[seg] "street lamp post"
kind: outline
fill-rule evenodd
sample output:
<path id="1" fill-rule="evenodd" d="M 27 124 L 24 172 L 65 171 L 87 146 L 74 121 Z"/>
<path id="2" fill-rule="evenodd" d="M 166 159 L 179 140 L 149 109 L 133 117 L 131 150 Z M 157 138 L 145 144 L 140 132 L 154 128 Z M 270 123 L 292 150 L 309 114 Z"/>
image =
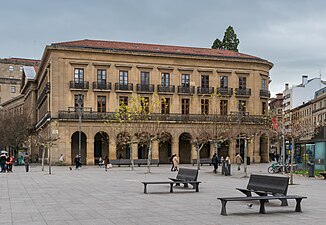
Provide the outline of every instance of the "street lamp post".
<path id="1" fill-rule="evenodd" d="M 78 145 L 78 153 L 81 161 L 81 128 L 82 118 L 82 114 L 84 109 L 83 104 L 83 95 L 79 93 L 77 99 L 77 104 L 76 111 L 78 115 L 78 128 L 79 132 Z"/>

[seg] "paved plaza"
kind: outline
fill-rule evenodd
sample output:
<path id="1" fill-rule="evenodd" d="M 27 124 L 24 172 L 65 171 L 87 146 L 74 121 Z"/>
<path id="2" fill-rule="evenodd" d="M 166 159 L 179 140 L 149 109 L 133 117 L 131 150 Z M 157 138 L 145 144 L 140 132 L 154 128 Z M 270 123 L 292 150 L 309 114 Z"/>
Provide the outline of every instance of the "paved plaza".
<path id="1" fill-rule="evenodd" d="M 198 194 L 191 189 L 175 188 L 175 193 L 169 193 L 169 185 L 148 185 L 148 194 L 144 194 L 141 181 L 163 181 L 176 176 L 176 172 L 170 172 L 170 165 L 163 165 L 156 167 L 152 167 L 152 173 L 148 175 L 146 167 L 135 167 L 134 172 L 128 167 L 115 167 L 106 172 L 97 166 L 85 166 L 81 169 L 69 171 L 69 167 L 53 167 L 53 174 L 49 175 L 46 171 L 42 172 L 40 166 L 32 165 L 30 172 L 26 173 L 23 166 L 14 167 L 14 173 L 0 174 L 0 225 L 7 225 L 64 225 L 87 224 L 91 225 L 112 224 L 199 224 L 286 224 L 308 224 L 319 225 L 326 224 L 325 204 L 326 200 L 326 180 L 295 176 L 295 185 L 289 186 L 288 193 L 301 195 L 309 197 L 302 201 L 302 213 L 294 212 L 295 200 L 289 200 L 289 207 L 280 207 L 279 200 L 266 203 L 266 214 L 259 214 L 259 203 L 254 203 L 252 207 L 248 207 L 246 202 L 228 202 L 227 207 L 228 216 L 220 216 L 221 203 L 215 198 L 225 196 L 244 196 L 234 188 L 247 186 L 248 178 L 242 178 L 242 173 L 235 170 L 235 164 L 232 170 L 232 176 L 228 177 L 218 174 L 212 174 L 212 166 L 202 166 L 200 171 L 198 180 L 202 181 Z M 267 174 L 268 164 L 255 164 L 248 166 L 249 173 Z M 196 168 L 191 165 L 181 165 L 181 167 Z"/>

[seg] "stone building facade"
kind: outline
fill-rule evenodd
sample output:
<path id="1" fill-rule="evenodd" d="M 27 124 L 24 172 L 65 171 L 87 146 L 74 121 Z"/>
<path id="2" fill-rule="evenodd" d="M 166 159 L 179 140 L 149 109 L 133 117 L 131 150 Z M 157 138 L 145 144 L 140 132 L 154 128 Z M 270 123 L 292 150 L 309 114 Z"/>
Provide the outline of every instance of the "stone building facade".
<path id="1" fill-rule="evenodd" d="M 248 146 L 248 154 L 251 162 L 267 162 L 269 150 L 269 127 L 262 121 L 266 121 L 269 96 L 269 72 L 273 64 L 263 59 L 233 51 L 199 48 L 119 42 L 88 40 L 55 43 L 46 47 L 35 79 L 36 119 L 35 127 L 37 131 L 59 136 L 52 147 L 53 158 L 58 159 L 60 154 L 64 154 L 68 164 L 72 163 L 75 156 L 81 148 L 82 163 L 94 164 L 99 157 L 108 155 L 110 159 L 116 159 L 120 154 L 128 158 L 131 149 L 119 145 L 118 140 L 121 131 L 113 123 L 108 124 L 105 118 L 116 113 L 122 101 L 127 105 L 133 97 L 141 96 L 151 101 L 159 101 L 164 96 L 165 102 L 153 112 L 166 126 L 166 133 L 169 133 L 170 141 L 163 143 L 154 142 L 152 158 L 159 159 L 160 163 L 169 163 L 169 157 L 173 154 L 179 155 L 181 163 L 191 163 L 197 156 L 193 142 L 197 129 L 203 129 L 211 123 L 209 119 L 218 116 L 227 116 L 232 119 L 231 126 L 241 134 L 238 138 L 233 138 L 218 146 L 218 156 L 230 156 L 232 161 L 238 151 L 244 152 L 243 134 L 251 137 Z M 147 158 L 147 148 L 133 143 L 133 158 Z M 209 143 L 201 150 L 200 157 L 205 158 L 211 157 L 215 150 L 213 143 Z M 79 122 L 78 109 L 82 109 L 80 124 Z M 33 149 L 32 154 L 40 154 L 37 149 Z M 220 134 L 224 133 L 221 125 Z"/>

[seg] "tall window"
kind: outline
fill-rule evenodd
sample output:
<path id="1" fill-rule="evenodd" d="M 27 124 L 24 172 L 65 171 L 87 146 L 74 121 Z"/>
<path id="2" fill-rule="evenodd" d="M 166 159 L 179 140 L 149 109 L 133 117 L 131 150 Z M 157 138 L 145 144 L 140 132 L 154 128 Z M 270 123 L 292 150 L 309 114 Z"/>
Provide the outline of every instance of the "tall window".
<path id="1" fill-rule="evenodd" d="M 97 72 L 97 78 L 98 84 L 102 84 L 102 85 L 106 84 L 107 77 L 106 74 L 106 70 L 104 69 L 98 69 Z"/>
<path id="2" fill-rule="evenodd" d="M 239 89 L 246 89 L 246 77 L 239 77 Z"/>
<path id="3" fill-rule="evenodd" d="M 75 68 L 74 71 L 74 82 L 77 83 L 83 83 L 84 81 L 84 69 L 80 68 Z"/>
<path id="4" fill-rule="evenodd" d="M 209 113 L 209 99 L 201 99 L 201 114 L 208 115 Z"/>
<path id="5" fill-rule="evenodd" d="M 162 111 L 161 109 L 162 114 L 169 114 L 170 112 L 170 98 L 163 98 L 162 101 L 161 105 L 162 109 Z"/>
<path id="6" fill-rule="evenodd" d="M 267 90 L 267 80 L 266 79 L 262 79 L 262 90 Z"/>
<path id="7" fill-rule="evenodd" d="M 149 72 L 141 72 L 141 78 L 140 76 L 141 85 L 148 86 L 150 82 L 150 76 Z"/>
<path id="8" fill-rule="evenodd" d="M 100 112 L 106 112 L 106 96 L 98 96 L 97 99 L 97 111 Z"/>
<path id="9" fill-rule="evenodd" d="M 84 106 L 84 95 L 75 95 L 74 98 L 75 103 L 74 101 L 75 108 L 79 108 L 79 107 L 83 108 Z"/>
<path id="10" fill-rule="evenodd" d="M 119 71 L 119 84 L 122 85 L 128 85 L 128 71 Z"/>
<path id="11" fill-rule="evenodd" d="M 186 115 L 184 114 L 189 114 L 190 110 L 190 100 L 188 99 L 182 99 L 182 114 Z"/>
<path id="12" fill-rule="evenodd" d="M 223 115 L 227 115 L 228 111 L 228 100 L 220 100 L 220 114 Z"/>
<path id="13" fill-rule="evenodd" d="M 149 111 L 149 99 L 148 97 L 144 97 L 142 98 L 141 99 L 141 103 L 142 113 L 147 113 L 148 115 Z"/>
<path id="14" fill-rule="evenodd" d="M 204 88 L 209 88 L 209 76 L 207 75 L 202 75 L 201 78 L 201 87 Z"/>
<path id="15" fill-rule="evenodd" d="M 228 76 L 221 76 L 220 79 L 220 87 L 223 88 L 228 88 Z"/>
<path id="16" fill-rule="evenodd" d="M 262 113 L 263 115 L 267 114 L 267 103 L 266 102 L 262 102 Z"/>
<path id="17" fill-rule="evenodd" d="M 162 80 L 161 84 L 163 87 L 167 87 L 170 86 L 170 74 L 168 73 L 162 73 L 162 78 L 161 76 Z"/>
<path id="18" fill-rule="evenodd" d="M 241 112 L 246 112 L 246 101 L 244 100 L 239 100 L 238 103 L 238 111 Z"/>
<path id="19" fill-rule="evenodd" d="M 15 86 L 11 86 L 11 93 L 16 93 L 16 87 Z"/>
<path id="20" fill-rule="evenodd" d="M 181 81 L 182 87 L 190 87 L 190 75 L 188 74 L 182 74 L 181 77 Z"/>
<path id="21" fill-rule="evenodd" d="M 128 104 L 128 97 L 126 96 L 120 96 L 119 99 L 119 107 L 123 106 L 127 106 Z"/>

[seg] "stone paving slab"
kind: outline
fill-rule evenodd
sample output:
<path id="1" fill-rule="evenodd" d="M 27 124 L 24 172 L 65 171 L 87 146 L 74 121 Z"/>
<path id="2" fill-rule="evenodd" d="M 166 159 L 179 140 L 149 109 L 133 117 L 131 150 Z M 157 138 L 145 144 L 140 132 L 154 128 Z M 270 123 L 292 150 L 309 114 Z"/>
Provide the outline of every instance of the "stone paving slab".
<path id="1" fill-rule="evenodd" d="M 53 174 L 49 175 L 47 171 L 41 172 L 41 166 L 32 165 L 30 172 L 26 173 L 23 167 L 14 167 L 14 173 L 0 174 L 0 225 L 61 225 L 66 224 L 70 225 L 133 224 L 203 224 L 207 225 L 218 224 L 229 225 L 244 224 L 312 224 L 317 225 L 326 224 L 325 204 L 326 200 L 326 180 L 296 176 L 294 180 L 296 184 L 289 186 L 288 194 L 296 194 L 309 197 L 302 201 L 302 213 L 294 213 L 295 201 L 289 200 L 289 207 L 280 207 L 279 201 L 272 201 L 266 204 L 266 214 L 259 214 L 259 204 L 255 202 L 250 209 L 245 202 L 228 202 L 227 207 L 228 216 L 220 216 L 221 204 L 216 197 L 243 196 L 235 187 L 246 187 L 249 178 L 243 178 L 243 172 L 235 170 L 235 164 L 232 170 L 232 176 L 228 177 L 212 173 L 213 168 L 209 166 L 201 166 L 198 180 L 202 181 L 198 194 L 192 190 L 185 190 L 181 188 L 175 188 L 173 193 L 169 193 L 169 185 L 148 185 L 148 194 L 144 194 L 142 181 L 168 181 L 168 177 L 176 177 L 176 172 L 170 172 L 170 165 L 160 165 L 160 167 L 151 167 L 152 173 L 148 174 L 146 167 L 136 167 L 132 172 L 130 167 L 114 167 L 105 172 L 103 168 L 95 166 L 85 166 L 78 170 L 69 171 L 69 167 L 52 167 Z M 248 166 L 248 173 L 266 174 L 269 164 L 255 164 Z M 181 167 L 196 168 L 191 165 L 181 165 Z"/>

